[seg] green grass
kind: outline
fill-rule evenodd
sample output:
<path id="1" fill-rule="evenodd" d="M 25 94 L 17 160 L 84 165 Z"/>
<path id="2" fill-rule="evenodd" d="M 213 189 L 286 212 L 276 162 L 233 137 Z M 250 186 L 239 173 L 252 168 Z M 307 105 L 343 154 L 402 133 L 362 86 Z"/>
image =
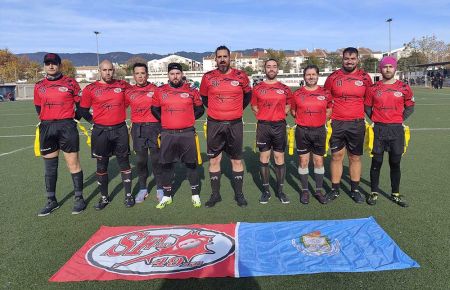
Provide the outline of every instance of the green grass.
<path id="1" fill-rule="evenodd" d="M 72 182 L 61 158 L 56 197 L 62 202 L 62 207 L 46 218 L 37 218 L 37 212 L 45 203 L 42 159 L 34 157 L 32 148 L 27 149 L 0 157 L 1 188 L 0 192 L 1 224 L 1 238 L 0 289 L 79 289 L 83 288 L 98 289 L 118 288 L 153 289 L 330 289 L 448 289 L 450 235 L 448 165 L 450 161 L 448 150 L 450 143 L 450 130 L 414 130 L 422 128 L 450 128 L 450 89 L 436 90 L 416 88 L 415 92 L 417 105 L 415 113 L 408 122 L 413 130 L 409 150 L 402 160 L 402 178 L 401 191 L 408 199 L 411 207 L 404 209 L 381 196 L 376 206 L 355 204 L 345 193 L 332 204 L 320 205 L 315 199 L 307 206 L 299 204 L 298 191 L 297 157 L 288 156 L 286 162 L 288 166 L 286 192 L 293 201 L 286 206 L 273 199 L 266 205 L 259 205 L 258 155 L 253 152 L 254 132 L 245 133 L 244 156 L 246 171 L 244 189 L 250 205 L 245 209 L 238 208 L 233 200 L 232 189 L 228 177 L 222 178 L 222 195 L 224 200 L 211 209 L 204 208 L 194 209 L 190 201 L 190 189 L 181 166 L 177 170 L 177 189 L 175 203 L 163 210 L 155 210 L 154 186 L 151 182 L 152 198 L 130 209 L 124 208 L 122 188 L 115 159 L 110 164 L 111 179 L 109 189 L 116 197 L 105 210 L 98 212 L 92 209 L 97 197 L 95 174 L 95 162 L 92 158 L 82 136 L 81 161 L 85 176 L 85 196 L 89 203 L 88 208 L 83 214 L 72 216 Z M 374 216 L 378 222 L 403 250 L 422 266 L 418 269 L 364 273 L 330 273 L 307 275 L 242 278 L 171 280 L 153 280 L 138 282 L 116 281 L 109 282 L 47 283 L 48 278 L 58 270 L 89 238 L 100 226 L 223 223 L 240 221 L 253 222 L 357 218 Z M 3 136 L 33 135 L 37 120 L 32 101 L 0 103 L 0 154 L 33 145 L 33 136 L 9 137 Z M 201 169 L 203 202 L 209 197 L 208 163 L 204 157 L 205 162 Z M 363 161 L 362 190 L 369 191 L 369 173 L 370 159 L 366 155 Z M 389 193 L 389 175 L 387 161 L 382 170 L 380 187 Z M 255 122 L 251 112 L 247 108 L 244 120 L 248 123 Z M 231 174 L 228 160 L 224 160 L 223 169 L 226 176 Z M 244 131 L 254 131 L 254 124 L 246 124 Z M 344 178 L 343 186 L 348 188 L 348 178 Z M 202 140 L 202 152 L 206 150 Z M 328 173 L 325 182 L 329 184 Z"/>

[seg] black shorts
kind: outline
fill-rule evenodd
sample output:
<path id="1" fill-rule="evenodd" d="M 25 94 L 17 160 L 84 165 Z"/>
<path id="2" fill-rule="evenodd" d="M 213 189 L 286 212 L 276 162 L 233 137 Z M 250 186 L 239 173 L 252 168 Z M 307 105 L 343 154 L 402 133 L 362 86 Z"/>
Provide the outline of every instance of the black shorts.
<path id="1" fill-rule="evenodd" d="M 300 155 L 306 154 L 311 152 L 316 155 L 321 155 L 322 157 L 325 153 L 326 133 L 325 126 L 315 127 L 306 127 L 297 125 L 295 132 L 295 138 L 296 142 L 297 152 Z"/>
<path id="2" fill-rule="evenodd" d="M 174 163 L 175 162 L 180 161 L 184 163 L 197 163 L 197 154 L 195 140 L 195 132 L 194 128 L 188 128 L 181 130 L 162 130 L 161 134 L 161 138 L 160 157 L 159 162 L 162 164 Z"/>
<path id="3" fill-rule="evenodd" d="M 129 136 L 128 129 L 125 122 L 117 125 L 111 126 L 105 126 L 94 124 L 91 137 L 91 154 L 93 158 L 102 157 L 110 157 L 114 155 L 118 157 L 124 157 L 130 154 L 129 140 Z"/>
<path id="4" fill-rule="evenodd" d="M 39 131 L 40 151 L 41 155 L 46 155 L 56 151 L 61 150 L 66 153 L 77 152 L 79 151 L 79 134 L 77 128 L 77 123 L 72 119 L 61 119 L 63 120 L 41 121 L 39 127 Z"/>
<path id="5" fill-rule="evenodd" d="M 275 122 L 263 121 L 258 121 L 256 133 L 256 144 L 260 152 L 264 152 L 272 149 L 277 152 L 285 152 L 286 144 L 287 143 L 286 138 L 286 122 L 284 121 Z"/>
<path id="6" fill-rule="evenodd" d="M 364 119 L 355 119 L 357 120 L 348 121 L 332 120 L 331 124 L 332 128 L 332 134 L 330 140 L 330 148 L 332 153 L 336 152 L 346 147 L 349 153 L 356 155 L 363 155 L 364 142 L 365 132 L 365 124 Z"/>
<path id="7" fill-rule="evenodd" d="M 373 130 L 374 130 L 374 142 L 372 152 L 374 154 L 382 154 L 386 151 L 391 153 L 395 155 L 399 155 L 403 154 L 404 150 L 405 141 L 404 134 L 404 129 L 402 124 L 389 124 L 375 123 Z"/>
<path id="8" fill-rule="evenodd" d="M 219 155 L 223 151 L 225 151 L 231 159 L 238 160 L 242 160 L 243 140 L 243 126 L 242 119 L 238 119 L 229 121 L 219 121 L 208 117 L 207 130 L 207 153 L 208 157 L 213 158 Z"/>
<path id="9" fill-rule="evenodd" d="M 153 149 L 158 148 L 157 141 L 158 136 L 161 131 L 161 123 L 132 123 L 131 134 L 133 142 L 133 147 L 134 151 L 141 151 L 149 148 Z"/>

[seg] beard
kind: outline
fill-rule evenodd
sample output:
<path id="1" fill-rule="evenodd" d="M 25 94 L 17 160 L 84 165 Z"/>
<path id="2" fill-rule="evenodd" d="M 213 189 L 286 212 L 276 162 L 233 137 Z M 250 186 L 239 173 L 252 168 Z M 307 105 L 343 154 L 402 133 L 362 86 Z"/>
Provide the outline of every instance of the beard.
<path id="1" fill-rule="evenodd" d="M 353 67 L 349 67 L 343 66 L 343 68 L 346 72 L 350 73 L 356 70 L 357 66 L 356 65 Z"/>
<path id="2" fill-rule="evenodd" d="M 225 63 L 220 63 L 218 66 L 218 68 L 221 73 L 225 73 L 228 72 L 228 71 L 230 67 L 230 65 Z"/>
<path id="3" fill-rule="evenodd" d="M 277 75 L 275 72 L 268 72 L 270 73 L 266 73 L 266 77 L 268 80 L 272 80 L 276 79 Z"/>
<path id="4" fill-rule="evenodd" d="M 183 85 L 183 81 L 181 80 L 177 81 L 176 83 L 172 81 L 169 81 L 169 85 L 172 87 L 177 88 L 181 87 Z"/>
<path id="5" fill-rule="evenodd" d="M 396 73 L 387 73 L 389 74 L 384 74 L 382 75 L 383 79 L 388 80 L 390 80 L 394 78 L 395 74 Z"/>

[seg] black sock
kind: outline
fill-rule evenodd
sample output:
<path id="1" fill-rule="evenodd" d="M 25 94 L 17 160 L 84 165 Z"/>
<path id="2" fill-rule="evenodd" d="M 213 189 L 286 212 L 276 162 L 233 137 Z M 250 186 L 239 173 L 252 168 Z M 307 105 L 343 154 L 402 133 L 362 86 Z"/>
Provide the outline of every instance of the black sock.
<path id="1" fill-rule="evenodd" d="M 74 188 L 74 193 L 76 197 L 82 196 L 83 186 L 83 171 L 81 170 L 80 172 L 71 174 Z"/>
<path id="2" fill-rule="evenodd" d="M 97 179 L 101 195 L 104 196 L 108 196 L 108 173 L 106 172 L 104 173 L 97 173 Z"/>
<path id="3" fill-rule="evenodd" d="M 390 155 L 389 158 L 390 171 L 391 187 L 392 193 L 399 193 L 399 188 L 401 177 L 401 171 L 400 167 L 401 155 Z"/>
<path id="4" fill-rule="evenodd" d="M 353 191 L 358 190 L 359 182 L 360 181 L 351 181 L 351 191 Z"/>
<path id="5" fill-rule="evenodd" d="M 340 183 L 332 183 L 332 189 L 337 190 L 341 189 L 340 188 Z"/>
<path id="6" fill-rule="evenodd" d="M 132 180 L 132 176 L 131 169 L 126 171 L 121 171 L 121 176 L 124 188 L 125 194 L 125 195 L 129 195 L 131 194 Z"/>
<path id="7" fill-rule="evenodd" d="M 260 162 L 260 174 L 262 182 L 263 190 L 266 192 L 268 192 L 270 187 L 269 184 L 269 175 L 270 177 L 269 165 L 268 163 L 264 163 Z"/>
<path id="8" fill-rule="evenodd" d="M 217 172 L 210 172 L 210 181 L 212 193 L 212 195 L 220 195 L 220 187 L 221 171 Z"/>
<path id="9" fill-rule="evenodd" d="M 299 167 L 298 170 L 299 173 L 301 186 L 302 190 L 308 190 L 308 183 L 309 169 L 307 168 L 303 168 Z"/>
<path id="10" fill-rule="evenodd" d="M 373 154 L 370 171 L 371 191 L 374 192 L 379 192 L 379 183 L 380 171 L 382 166 L 383 160 L 383 154 Z"/>
<path id="11" fill-rule="evenodd" d="M 242 194 L 243 184 L 244 171 L 239 172 L 233 171 L 232 170 L 233 182 L 233 188 L 236 196 L 237 195 Z"/>
<path id="12" fill-rule="evenodd" d="M 199 195 L 200 193 L 200 180 L 199 175 L 196 168 L 196 164 L 194 163 L 188 163 L 187 165 L 186 163 L 187 171 L 187 177 L 189 181 L 191 188 L 192 195 Z"/>
<path id="13" fill-rule="evenodd" d="M 173 163 L 169 163 L 167 164 L 163 164 L 161 168 L 162 172 L 161 178 L 162 188 L 164 192 L 164 196 L 171 197 L 172 195 L 172 182 L 174 171 L 174 165 Z"/>
<path id="14" fill-rule="evenodd" d="M 283 192 L 284 180 L 285 182 L 286 169 L 285 164 L 283 164 L 279 165 L 275 164 L 275 170 L 277 182 L 277 192 L 279 193 Z"/>
<path id="15" fill-rule="evenodd" d="M 58 165 L 58 157 L 53 157 L 55 158 L 43 158 L 44 160 L 45 174 L 45 181 L 47 196 L 49 199 L 56 200 L 55 196 L 56 188 L 57 177 Z"/>
<path id="16" fill-rule="evenodd" d="M 160 163 L 159 162 L 159 149 L 153 148 L 151 148 L 150 151 L 151 162 L 152 166 L 152 170 L 154 177 L 157 189 L 162 189 L 161 176 L 162 172 L 162 168 Z"/>
<path id="17" fill-rule="evenodd" d="M 314 168 L 314 176 L 316 185 L 316 189 L 322 189 L 323 187 L 324 169 L 324 167 L 320 167 L 322 168 Z"/>
<path id="18" fill-rule="evenodd" d="M 139 186 L 140 189 L 147 189 L 147 179 L 149 174 L 147 165 L 148 163 L 148 152 L 146 148 L 145 148 L 141 150 L 143 151 L 136 151 L 136 166 L 138 178 Z"/>

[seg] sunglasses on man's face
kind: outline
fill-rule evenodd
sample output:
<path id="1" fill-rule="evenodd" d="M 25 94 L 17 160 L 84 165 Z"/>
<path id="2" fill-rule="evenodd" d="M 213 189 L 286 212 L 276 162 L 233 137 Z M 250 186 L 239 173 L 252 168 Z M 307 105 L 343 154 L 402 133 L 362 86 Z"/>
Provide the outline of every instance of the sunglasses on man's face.
<path id="1" fill-rule="evenodd" d="M 49 66 L 50 64 L 57 65 L 59 64 L 52 62 L 45 62 L 45 64 L 44 62 L 45 66 Z"/>

